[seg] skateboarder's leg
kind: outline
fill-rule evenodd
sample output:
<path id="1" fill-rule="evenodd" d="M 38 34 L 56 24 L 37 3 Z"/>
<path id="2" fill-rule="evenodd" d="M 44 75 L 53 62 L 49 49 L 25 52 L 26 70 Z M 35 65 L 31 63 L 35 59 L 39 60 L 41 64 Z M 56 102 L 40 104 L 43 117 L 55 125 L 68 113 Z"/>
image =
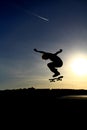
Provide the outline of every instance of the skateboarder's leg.
<path id="1" fill-rule="evenodd" d="M 52 72 L 56 73 L 57 72 L 57 68 L 56 70 L 52 61 L 51 63 L 48 63 L 47 65 Z"/>
<path id="2" fill-rule="evenodd" d="M 49 63 L 47 65 L 52 72 L 56 74 L 53 75 L 53 77 L 60 75 L 60 74 L 57 70 L 56 68 L 55 70 L 55 66 L 53 62 Z"/>

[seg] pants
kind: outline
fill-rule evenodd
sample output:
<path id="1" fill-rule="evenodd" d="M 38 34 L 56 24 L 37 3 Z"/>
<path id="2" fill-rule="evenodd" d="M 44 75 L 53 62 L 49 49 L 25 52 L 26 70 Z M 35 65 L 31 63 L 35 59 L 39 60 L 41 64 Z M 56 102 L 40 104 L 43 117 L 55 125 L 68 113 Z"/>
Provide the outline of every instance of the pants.
<path id="1" fill-rule="evenodd" d="M 56 68 L 55 70 L 56 67 L 61 67 L 63 65 L 60 63 L 51 62 L 47 64 L 47 65 L 52 72 L 57 73 L 58 72 Z"/>

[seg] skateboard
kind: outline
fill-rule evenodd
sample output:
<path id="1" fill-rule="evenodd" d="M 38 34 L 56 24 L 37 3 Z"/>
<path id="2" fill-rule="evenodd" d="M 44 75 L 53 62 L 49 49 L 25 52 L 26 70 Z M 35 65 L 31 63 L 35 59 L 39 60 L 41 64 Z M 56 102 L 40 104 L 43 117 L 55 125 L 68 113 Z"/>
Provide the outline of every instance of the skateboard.
<path id="1" fill-rule="evenodd" d="M 61 81 L 62 81 L 63 76 L 58 76 L 60 77 L 48 79 L 51 81 L 49 82 Z"/>

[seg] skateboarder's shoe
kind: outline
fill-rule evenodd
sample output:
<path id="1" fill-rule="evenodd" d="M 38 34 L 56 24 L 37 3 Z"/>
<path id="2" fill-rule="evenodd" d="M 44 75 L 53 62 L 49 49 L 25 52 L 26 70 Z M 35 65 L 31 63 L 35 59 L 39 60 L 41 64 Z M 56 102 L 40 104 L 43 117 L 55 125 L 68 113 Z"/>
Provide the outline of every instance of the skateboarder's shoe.
<path id="1" fill-rule="evenodd" d="M 52 76 L 55 77 L 59 75 L 61 74 L 58 72 L 57 72 Z"/>

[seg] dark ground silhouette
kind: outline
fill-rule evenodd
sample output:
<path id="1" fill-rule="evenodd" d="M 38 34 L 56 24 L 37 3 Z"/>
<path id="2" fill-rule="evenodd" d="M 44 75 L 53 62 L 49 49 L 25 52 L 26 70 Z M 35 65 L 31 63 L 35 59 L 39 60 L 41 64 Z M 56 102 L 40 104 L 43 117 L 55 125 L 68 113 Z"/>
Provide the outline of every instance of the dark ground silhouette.
<path id="1" fill-rule="evenodd" d="M 30 88 L 16 89 L 12 89 L 0 90 L 0 96 L 14 96 L 12 97 L 17 96 L 25 96 L 26 98 L 26 96 L 38 98 L 36 97 L 43 97 L 41 98 L 45 97 L 44 98 L 48 97 L 52 98 L 51 97 L 55 99 L 58 97 L 59 100 L 60 98 L 61 97 L 71 95 L 87 95 L 87 90 L 81 89 L 36 89 L 32 87 Z"/>
<path id="2" fill-rule="evenodd" d="M 27 88 L 21 89 L 5 90 L 1 90 L 0 93 L 0 109 L 3 114 L 3 118 L 5 114 L 5 120 L 7 117 L 7 121 L 9 117 L 11 121 L 12 120 L 14 119 L 19 121 L 18 122 L 21 120 L 24 122 L 28 122 L 27 127 L 30 128 L 30 124 L 35 123 L 37 120 L 37 123 L 40 122 L 45 124 L 45 127 L 47 122 L 47 125 L 50 120 L 50 123 L 56 122 L 57 127 L 58 129 L 60 124 L 60 127 L 64 127 L 63 125 L 61 126 L 60 123 L 65 124 L 65 122 L 73 120 L 73 124 L 75 120 L 75 119 L 80 117 L 81 119 L 81 115 L 86 115 L 87 111 L 87 98 L 71 98 L 67 96 L 71 95 L 75 96 L 76 94 L 77 96 L 82 95 L 86 96 L 87 94 L 87 90 L 82 90 L 64 89 L 34 89 L 32 86 L 32 88 L 25 89 Z M 34 124 L 32 127 L 34 126 L 35 128 Z M 50 125 L 52 125 L 51 123 Z M 76 121 L 77 123 L 77 120 Z M 22 124 L 21 125 L 22 127 Z"/>
<path id="3" fill-rule="evenodd" d="M 30 107 L 31 109 L 33 105 L 35 109 L 36 108 L 40 106 L 42 109 L 42 106 L 46 108 L 47 110 L 47 107 L 51 109 L 52 109 L 52 106 L 55 110 L 59 110 L 63 112 L 63 111 L 65 112 L 66 111 L 70 111 L 74 110 L 78 112 L 79 111 L 85 109 L 83 110 L 87 110 L 87 99 L 86 94 L 87 96 L 87 90 L 82 90 L 66 89 L 41 89 L 27 88 L 29 89 L 23 88 L 25 89 L 21 89 L 5 90 L 1 90 L 0 93 L 0 101 L 2 102 L 6 102 L 4 103 L 8 102 L 11 105 L 16 106 L 16 105 L 20 107 L 25 106 L 25 107 L 30 109 Z M 73 96 L 77 95 L 75 96 L 84 95 L 83 98 L 79 97 L 73 97 Z M 72 95 L 72 97 L 68 97 L 71 95 Z"/>

